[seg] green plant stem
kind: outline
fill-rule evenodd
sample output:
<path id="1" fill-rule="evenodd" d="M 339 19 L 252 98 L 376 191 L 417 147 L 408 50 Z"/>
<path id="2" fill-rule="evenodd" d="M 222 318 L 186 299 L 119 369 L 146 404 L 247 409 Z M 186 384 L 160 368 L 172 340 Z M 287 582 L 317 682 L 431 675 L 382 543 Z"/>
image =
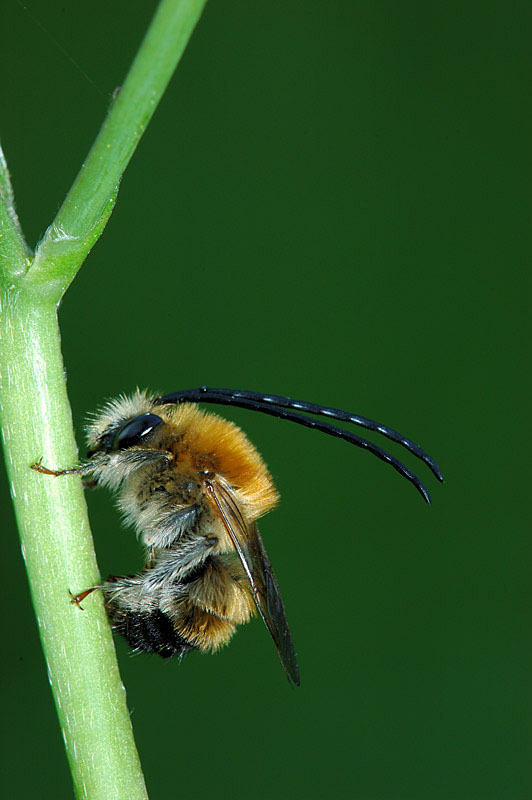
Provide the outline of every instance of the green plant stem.
<path id="1" fill-rule="evenodd" d="M 108 622 L 99 592 L 87 597 L 85 612 L 70 602 L 69 589 L 76 594 L 100 581 L 79 477 L 57 478 L 38 474 L 29 468 L 41 457 L 45 465 L 58 468 L 75 465 L 77 456 L 60 348 L 56 306 L 105 226 L 115 204 L 119 181 L 184 49 L 206 0 L 162 0 L 125 82 L 73 186 L 32 260 L 18 224 L 7 166 L 0 152 L 0 413 L 7 469 L 32 593 L 51 684 L 72 773 L 77 798 L 96 800 L 144 800 L 147 796 L 133 737 Z"/>
<path id="2" fill-rule="evenodd" d="M 43 284 L 49 297 L 53 297 L 58 301 L 70 283 L 90 249 L 101 233 L 113 209 L 121 177 L 177 65 L 207 0 L 162 0 L 123 85 L 119 90 L 116 98 L 82 168 L 52 224 L 47 231 L 36 253 L 35 260 L 27 276 L 29 280 Z"/>
<path id="3" fill-rule="evenodd" d="M 7 165 L 3 151 L 0 146 L 0 274 L 5 280 L 9 280 L 12 276 L 17 277 L 23 275 L 29 266 L 31 253 L 24 240 L 15 208 L 14 197 Z"/>
<path id="4" fill-rule="evenodd" d="M 76 463 L 77 455 L 61 357 L 55 305 L 16 289 L 2 294 L 0 321 L 0 396 L 2 400 L 2 427 L 8 472 L 33 599 L 52 689 L 78 798 L 138 800 L 147 796 L 133 738 L 110 630 L 99 593 L 92 595 L 84 612 L 70 602 L 69 591 L 77 592 L 98 582 L 99 575 L 94 554 L 81 481 L 78 477 L 63 479 L 40 475 L 28 467 L 42 456 L 45 464 L 68 465 Z"/>

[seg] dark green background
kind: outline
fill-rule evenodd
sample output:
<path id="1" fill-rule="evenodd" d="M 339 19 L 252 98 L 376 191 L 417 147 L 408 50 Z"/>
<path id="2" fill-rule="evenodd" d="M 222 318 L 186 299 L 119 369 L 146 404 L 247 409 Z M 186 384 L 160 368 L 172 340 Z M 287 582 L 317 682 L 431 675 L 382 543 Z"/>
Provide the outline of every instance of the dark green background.
<path id="1" fill-rule="evenodd" d="M 203 383 L 268 391 L 343 407 L 381 420 L 420 441 L 440 462 L 448 480 L 441 486 L 409 456 L 433 492 L 431 509 L 390 467 L 341 442 L 250 412 L 227 411 L 260 447 L 282 492 L 282 504 L 260 526 L 284 595 L 302 672 L 302 688 L 290 691 L 266 631 L 258 620 L 240 631 L 229 648 L 214 656 L 189 655 L 181 664 L 131 654 L 121 641 L 116 644 L 151 800 L 176 797 L 303 798 L 507 800 L 530 797 L 530 679 L 530 533 L 524 523 L 529 445 L 523 435 L 529 379 L 527 294 L 530 255 L 532 119 L 530 109 L 532 18 L 529 3 L 280 1 L 211 2 L 122 183 L 119 202 L 106 230 L 63 302 L 60 314 L 68 385 L 81 447 L 84 416 L 105 399 L 140 386 L 166 392 Z M 115 87 L 120 84 L 155 5 L 139 1 L 76 4 L 31 0 L 28 14 L 13 0 L 2 5 L 1 132 L 25 233 L 34 244 L 52 219 L 99 127 Z M 2 787 L 9 798 L 70 798 L 71 786 L 42 657 L 7 492 L 3 487 L 2 652 Z M 101 573 L 129 573 L 141 564 L 135 537 L 121 526 L 108 494 L 88 497 Z"/>

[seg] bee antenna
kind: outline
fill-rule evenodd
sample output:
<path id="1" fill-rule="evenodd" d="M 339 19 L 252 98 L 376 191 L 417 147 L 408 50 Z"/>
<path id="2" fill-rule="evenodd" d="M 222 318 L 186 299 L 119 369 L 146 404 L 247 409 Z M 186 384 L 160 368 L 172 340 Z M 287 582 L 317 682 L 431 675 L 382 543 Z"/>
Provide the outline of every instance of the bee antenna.
<path id="1" fill-rule="evenodd" d="M 340 410 L 318 405 L 304 401 L 296 401 L 286 397 L 247 391 L 213 388 L 203 386 L 196 389 L 181 390 L 156 399 L 156 404 L 182 403 L 186 401 L 211 403 L 239 407 L 264 413 L 308 427 L 342 439 L 370 452 L 381 460 L 389 464 L 398 472 L 416 487 L 426 502 L 430 504 L 430 496 L 422 481 L 400 461 L 373 443 L 339 427 L 305 416 L 301 411 L 345 421 L 382 434 L 387 438 L 398 443 L 425 463 L 439 480 L 443 481 L 442 473 L 436 462 L 415 443 L 392 429 L 365 417 Z"/>

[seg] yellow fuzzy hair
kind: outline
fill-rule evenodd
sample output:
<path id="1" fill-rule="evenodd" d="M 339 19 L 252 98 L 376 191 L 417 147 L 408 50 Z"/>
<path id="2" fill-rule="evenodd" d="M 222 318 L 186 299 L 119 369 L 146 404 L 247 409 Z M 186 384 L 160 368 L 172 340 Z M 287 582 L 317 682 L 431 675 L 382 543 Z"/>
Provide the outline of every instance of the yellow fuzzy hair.
<path id="1" fill-rule="evenodd" d="M 215 414 L 203 411 L 193 404 L 186 403 L 175 406 L 158 406 L 157 413 L 170 424 L 179 438 L 179 460 L 189 464 L 194 470 L 209 469 L 224 476 L 237 493 L 243 506 L 243 510 L 248 519 L 255 520 L 273 508 L 278 501 L 279 497 L 267 468 L 259 453 L 240 428 L 235 424 L 222 418 Z"/>

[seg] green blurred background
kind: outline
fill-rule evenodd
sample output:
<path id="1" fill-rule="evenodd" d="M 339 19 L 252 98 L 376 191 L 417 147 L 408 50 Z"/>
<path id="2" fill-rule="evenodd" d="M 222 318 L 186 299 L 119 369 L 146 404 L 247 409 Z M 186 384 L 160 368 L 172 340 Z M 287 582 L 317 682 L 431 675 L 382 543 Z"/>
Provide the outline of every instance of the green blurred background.
<path id="1" fill-rule="evenodd" d="M 270 391 L 349 409 L 385 422 L 417 440 L 439 460 L 447 478 L 441 487 L 421 464 L 404 455 L 432 490 L 433 506 L 427 508 L 409 484 L 378 460 L 339 441 L 245 411 L 228 411 L 265 455 L 282 495 L 282 504 L 260 526 L 285 599 L 302 672 L 302 687 L 291 692 L 266 631 L 258 620 L 241 629 L 229 647 L 215 656 L 190 655 L 180 663 L 132 655 L 121 640 L 117 648 L 150 797 L 313 798 L 328 796 L 366 800 L 441 798 L 496 800 L 531 797 L 530 766 L 530 536 L 524 521 L 528 457 L 522 433 L 528 412 L 528 283 L 531 236 L 531 8 L 529 3 L 417 2 L 211 1 L 122 183 L 119 202 L 106 230 L 63 302 L 60 315 L 68 385 L 81 448 L 85 415 L 105 399 L 140 386 L 163 392 L 206 384 Z M 71 4 L 49 0 L 3 0 L 1 53 L 1 138 L 11 170 L 22 224 L 32 245 L 43 235 L 78 170 L 156 5 L 136 0 Z M 2 784 L 4 797 L 69 798 L 72 791 L 29 596 L 6 484 L 2 480 Z M 106 492 L 88 496 L 101 573 L 132 573 L 142 562 L 134 535 L 123 528 Z"/>

